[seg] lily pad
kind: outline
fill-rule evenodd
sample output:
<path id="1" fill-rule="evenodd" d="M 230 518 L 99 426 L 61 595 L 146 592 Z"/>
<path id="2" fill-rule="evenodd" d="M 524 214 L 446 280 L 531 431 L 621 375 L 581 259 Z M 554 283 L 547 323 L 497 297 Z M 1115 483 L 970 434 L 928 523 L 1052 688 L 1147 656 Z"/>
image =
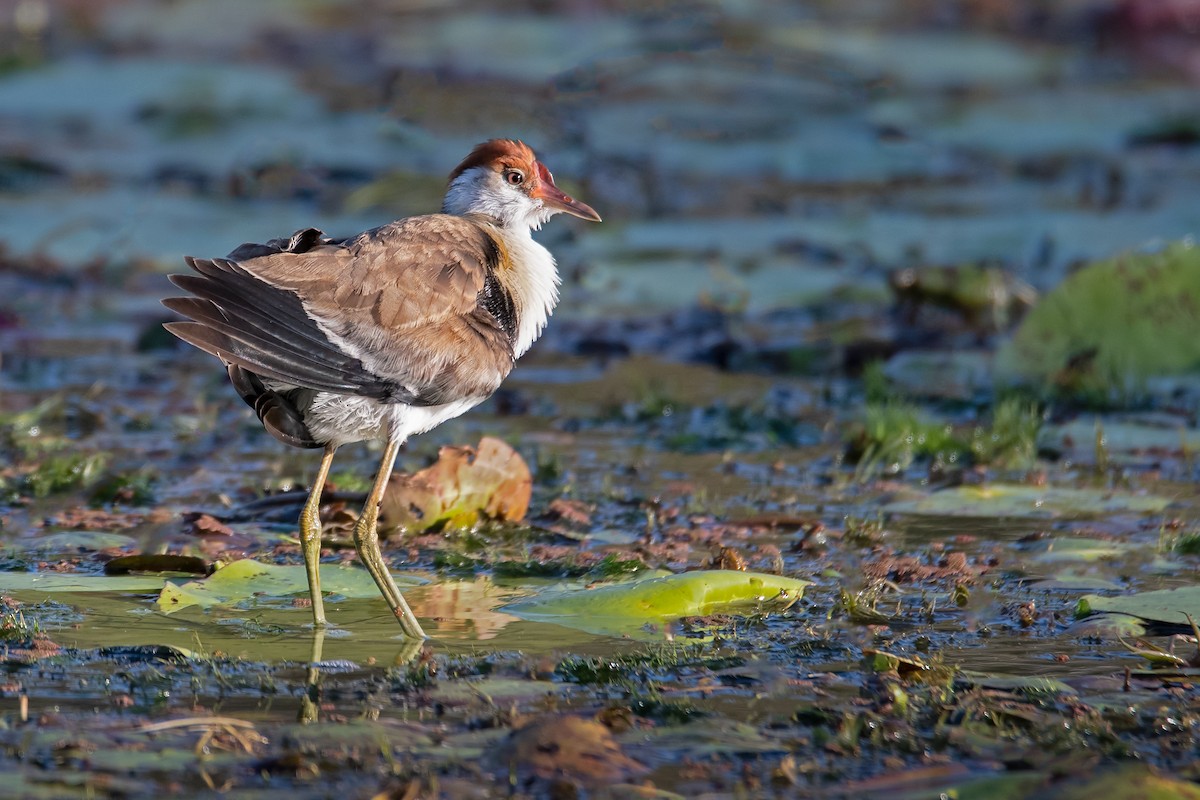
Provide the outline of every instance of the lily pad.
<path id="1" fill-rule="evenodd" d="M 397 474 L 392 476 L 381 507 L 381 525 L 386 529 L 422 530 L 472 527 L 484 519 L 515 521 L 522 519 L 527 511 L 532 491 L 532 476 L 523 458 L 505 442 L 492 437 L 483 437 L 478 448 L 462 447 L 442 447 L 437 462 L 414 475 Z"/>
<path id="2" fill-rule="evenodd" d="M 137 545 L 137 539 L 122 534 L 99 531 L 84 531 L 65 531 L 29 540 L 27 547 L 30 552 L 54 552 L 63 553 L 95 551 L 133 547 Z"/>
<path id="3" fill-rule="evenodd" d="M 1053 519 L 1064 518 L 1080 518 L 1106 514 L 1127 513 L 1154 513 L 1163 511 L 1172 502 L 1167 497 L 1106 490 L 999 484 L 989 484 L 980 486 L 964 486 L 937 492 L 916 500 L 896 502 L 884 507 L 890 513 L 963 517 L 990 517 Z"/>
<path id="4" fill-rule="evenodd" d="M 1186 452 L 1200 451 L 1200 431 L 1188 428 L 1181 422 L 1173 426 L 1114 420 L 1077 419 L 1063 425 L 1051 426 L 1044 429 L 1039 437 L 1039 444 L 1063 454 L 1075 462 L 1094 463 L 1097 456 L 1097 435 L 1101 440 L 1099 444 L 1107 454 L 1116 456 L 1146 453 L 1177 455 Z"/>
<path id="5" fill-rule="evenodd" d="M 1051 564 L 1061 562 L 1093 562 L 1116 558 L 1126 554 L 1135 548 L 1132 544 L 1123 542 L 1080 537 L 1053 537 L 1034 544 L 1037 551 L 1034 561 L 1043 564 Z M 1095 588 L 1093 584 L 1087 588 Z"/>
<path id="6" fill-rule="evenodd" d="M 1146 635 L 1147 631 L 1146 625 L 1138 619 L 1121 614 L 1098 614 L 1076 621 L 1071 628 L 1071 632 L 1080 638 L 1087 637 L 1104 640 L 1119 640 L 1123 638 L 1129 640 Z"/>
<path id="7" fill-rule="evenodd" d="M 1122 590 L 1124 586 L 1107 575 L 1091 572 L 1077 571 L 1069 566 L 1050 576 L 1029 579 L 1024 584 L 1041 591 L 1068 591 L 1103 590 L 1116 592 Z M 1062 558 L 1062 555 L 1049 551 L 1045 554 L 1051 556 L 1050 561 L 1061 560 L 1069 561 L 1073 558 Z M 1095 557 L 1102 560 L 1107 556 L 1097 549 Z M 1089 560 L 1090 555 L 1080 559 L 1084 561 Z M 1069 549 L 1067 555 L 1075 556 Z"/>
<path id="8" fill-rule="evenodd" d="M 991 674 L 961 669 L 956 675 L 956 679 L 973 686 L 1006 690 L 1021 690 L 1033 693 L 1064 694 L 1076 694 L 1076 690 L 1062 681 L 1047 677 Z"/>
<path id="9" fill-rule="evenodd" d="M 729 570 L 703 570 L 600 587 L 595 589 L 575 589 L 521 601 L 508 606 L 503 610 L 528 620 L 550 622 L 599 634 L 632 634 L 645 624 L 661 624 L 684 617 L 717 614 L 745 614 L 765 608 L 784 609 L 800 598 L 809 581 L 767 574 Z"/>
<path id="10" fill-rule="evenodd" d="M 153 593 L 160 591 L 163 585 L 163 578 L 154 576 L 103 576 L 75 573 L 41 572 L 0 572 L 0 594 L 19 592 L 36 592 L 51 595 L 63 593 L 118 592 Z"/>
<path id="11" fill-rule="evenodd" d="M 229 605 L 252 601 L 256 604 L 270 604 L 308 591 L 307 576 L 303 565 L 281 566 L 262 563 L 251 559 L 242 559 L 222 568 L 206 579 L 182 583 L 166 582 L 157 601 L 158 610 L 168 614 L 192 606 L 207 608 L 219 605 Z M 349 598 L 368 598 L 378 596 L 380 592 L 368 572 L 356 567 L 333 565 L 320 565 L 322 592 Z M 421 584 L 425 581 L 409 576 L 393 575 L 401 587 Z"/>
<path id="12" fill-rule="evenodd" d="M 1081 597 L 1076 608 L 1076 617 L 1083 617 L 1097 613 L 1107 613 L 1126 614 L 1150 622 L 1188 626 L 1187 614 L 1200 621 L 1200 586 L 1190 586 L 1171 589 L 1157 590 L 1112 597 L 1090 594 Z"/>

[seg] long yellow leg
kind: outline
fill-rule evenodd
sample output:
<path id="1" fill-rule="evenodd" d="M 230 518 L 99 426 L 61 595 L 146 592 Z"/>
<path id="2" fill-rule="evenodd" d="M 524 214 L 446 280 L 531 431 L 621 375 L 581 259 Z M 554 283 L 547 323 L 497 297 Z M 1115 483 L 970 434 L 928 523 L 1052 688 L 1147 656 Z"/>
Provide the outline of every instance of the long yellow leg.
<path id="1" fill-rule="evenodd" d="M 305 690 L 301 700 L 301 705 L 298 717 L 300 723 L 307 724 L 317 722 L 319 715 L 320 686 L 322 677 L 321 670 L 318 665 L 322 660 L 323 646 L 327 630 L 323 627 L 316 627 L 313 632 L 312 649 L 306 676 Z"/>
<path id="2" fill-rule="evenodd" d="M 383 559 L 380 549 L 377 528 L 380 504 L 396 459 L 400 443 L 389 439 L 386 445 L 378 472 L 354 531 L 354 542 L 360 558 L 374 579 L 378 587 L 397 618 L 405 635 L 415 639 L 423 639 L 427 637 L 394 581 Z"/>
<path id="3" fill-rule="evenodd" d="M 308 498 L 302 510 L 299 522 L 302 548 L 310 591 L 315 626 L 324 626 L 326 622 L 320 585 L 319 563 L 320 559 L 322 525 L 319 514 L 321 496 L 336 449 L 336 445 L 326 445 L 318 472 Z"/>

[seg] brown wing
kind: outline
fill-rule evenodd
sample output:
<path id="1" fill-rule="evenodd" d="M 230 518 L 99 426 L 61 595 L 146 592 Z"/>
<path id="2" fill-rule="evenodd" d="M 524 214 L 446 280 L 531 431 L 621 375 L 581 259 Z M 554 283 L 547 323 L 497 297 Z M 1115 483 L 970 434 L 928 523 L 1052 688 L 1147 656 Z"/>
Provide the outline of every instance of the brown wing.
<path id="1" fill-rule="evenodd" d="M 432 405 L 491 394 L 512 367 L 512 345 L 506 322 L 495 315 L 493 274 L 503 255 L 482 221 L 447 215 L 433 215 L 398 221 L 342 242 L 298 234 L 286 246 L 280 239 L 265 246 L 243 245 L 234 255 L 249 255 L 243 260 L 188 260 L 199 276 L 171 276 L 174 282 L 195 296 L 165 300 L 168 306 L 194 321 L 168 324 L 174 334 L 223 359 L 272 380 L 325 391 L 374 397 L 386 402 Z"/>

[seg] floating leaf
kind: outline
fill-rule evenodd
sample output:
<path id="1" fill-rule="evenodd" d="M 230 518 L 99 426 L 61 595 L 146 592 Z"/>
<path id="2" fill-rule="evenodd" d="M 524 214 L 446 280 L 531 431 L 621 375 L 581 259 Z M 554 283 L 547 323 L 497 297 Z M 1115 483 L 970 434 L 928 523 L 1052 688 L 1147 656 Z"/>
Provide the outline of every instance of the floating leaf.
<path id="1" fill-rule="evenodd" d="M 483 437 L 478 448 L 460 447 L 442 447 L 437 462 L 414 475 L 399 474 L 391 476 L 381 508 L 381 527 L 388 530 L 397 529 L 418 530 L 472 527 L 484 519 L 517 521 L 524 517 L 531 498 L 532 476 L 522 457 L 506 443 L 493 437 Z"/>
<path id="2" fill-rule="evenodd" d="M 221 569 L 208 578 L 184 583 L 166 582 L 157 601 L 160 612 L 170 613 L 195 605 L 204 608 L 220 605 L 232 605 L 253 599 L 255 603 L 267 604 L 279 600 L 308 592 L 307 576 L 303 565 L 285 566 L 272 565 L 244 558 Z M 379 596 L 379 591 L 369 573 L 357 567 L 323 564 L 320 569 L 322 590 L 326 595 L 334 594 L 349 598 L 369 598 Z M 420 584 L 424 581 L 408 576 L 393 576 L 400 586 Z"/>
<path id="3" fill-rule="evenodd" d="M 1200 619 L 1200 586 L 1188 586 L 1179 588 L 1141 592 L 1123 596 L 1109 597 L 1092 594 L 1085 595 L 1077 602 L 1076 617 L 1082 617 L 1098 613 L 1126 614 L 1150 622 L 1188 626 L 1187 614 Z"/>
<path id="4" fill-rule="evenodd" d="M 1077 621 L 1071 626 L 1071 632 L 1079 637 L 1093 637 L 1099 639 L 1110 639 L 1133 638 L 1145 635 L 1147 631 L 1146 626 L 1141 620 L 1122 614 L 1097 614 Z"/>
<path id="5" fill-rule="evenodd" d="M 595 633 L 631 634 L 645 624 L 659 624 L 689 616 L 750 613 L 763 608 L 786 609 L 799 598 L 809 581 L 759 573 L 725 570 L 704 570 L 605 586 L 593 589 L 576 589 L 526 600 L 507 606 L 504 610 L 528 620 L 551 622 Z"/>
<path id="6" fill-rule="evenodd" d="M 1076 462 L 1096 463 L 1097 435 L 1101 440 L 1101 445 L 1108 453 L 1128 456 L 1132 454 L 1145 453 L 1176 455 L 1183 453 L 1200 451 L 1200 431 L 1188 428 L 1181 421 L 1176 425 L 1156 425 L 1108 419 L 1076 419 L 1066 424 L 1047 427 L 1039 438 L 1039 444 L 1064 455 Z"/>
<path id="7" fill-rule="evenodd" d="M 1026 586 L 1042 591 L 1075 591 L 1096 590 L 1119 591 L 1125 587 L 1109 577 L 1097 574 L 1077 572 L 1068 567 L 1059 572 L 1047 577 L 1030 579 L 1024 582 Z"/>
<path id="8" fill-rule="evenodd" d="M 974 686 L 992 689 L 1019 690 L 1034 693 L 1067 694 L 1076 694 L 1076 690 L 1062 681 L 1052 678 L 1040 676 L 1002 675 L 965 670 L 959 670 L 955 676 L 956 680 Z"/>
<path id="9" fill-rule="evenodd" d="M 150 593 L 159 592 L 163 585 L 163 578 L 153 576 L 127 576 L 113 577 L 74 573 L 42 572 L 0 572 L 0 594 L 19 592 L 35 592 L 50 595 L 62 593 L 117 592 Z"/>
<path id="10" fill-rule="evenodd" d="M 1081 489 L 998 484 L 964 486 L 937 492 L 916 500 L 893 503 L 885 508 L 892 513 L 963 517 L 1054 518 L 1074 518 L 1117 513 L 1151 513 L 1163 511 L 1172 502 L 1167 498 L 1152 495 L 1094 489 Z"/>
<path id="11" fill-rule="evenodd" d="M 1053 537 L 1034 544 L 1037 553 L 1034 560 L 1042 564 L 1049 564 L 1061 562 L 1091 562 L 1117 558 L 1136 549 L 1134 545 L 1124 542 L 1078 537 Z"/>
<path id="12" fill-rule="evenodd" d="M 65 531 L 45 536 L 41 536 L 28 540 L 26 546 L 30 552 L 53 552 L 64 553 L 136 547 L 138 541 L 132 537 L 111 532 L 78 530 L 80 531 Z"/>

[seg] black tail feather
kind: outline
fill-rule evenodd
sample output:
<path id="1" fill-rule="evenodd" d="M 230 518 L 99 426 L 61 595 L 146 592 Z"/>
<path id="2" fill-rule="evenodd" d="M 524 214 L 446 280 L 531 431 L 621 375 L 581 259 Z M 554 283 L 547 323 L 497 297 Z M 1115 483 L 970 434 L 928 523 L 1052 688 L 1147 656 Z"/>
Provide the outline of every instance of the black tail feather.
<path id="1" fill-rule="evenodd" d="M 266 388 L 259 376 L 235 364 L 231 364 L 227 369 L 231 382 L 244 401 L 252 407 L 266 430 L 283 443 L 300 448 L 320 448 L 325 444 L 317 441 L 303 420 L 301 412 L 292 401 L 291 393 L 281 393 Z"/>

